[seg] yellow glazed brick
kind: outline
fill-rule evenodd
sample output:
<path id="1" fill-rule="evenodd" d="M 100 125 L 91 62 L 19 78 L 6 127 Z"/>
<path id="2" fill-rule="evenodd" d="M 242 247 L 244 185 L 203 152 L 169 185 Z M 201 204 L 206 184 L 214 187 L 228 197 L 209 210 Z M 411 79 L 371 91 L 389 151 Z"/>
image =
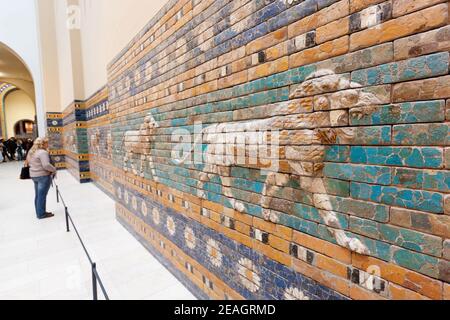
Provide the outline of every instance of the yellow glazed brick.
<path id="1" fill-rule="evenodd" d="M 249 55 L 276 45 L 281 42 L 282 42 L 287 39 L 287 36 L 288 28 L 286 27 L 279 29 L 265 36 L 255 40 L 250 43 L 246 46 L 247 50 L 246 48 L 247 55 Z"/>
<path id="2" fill-rule="evenodd" d="M 434 28 L 439 27 L 447 23 L 448 19 L 448 4 L 442 4 L 386 22 L 382 24 L 357 33 L 352 34 L 350 37 L 350 51 L 354 51 L 397 39 L 414 34 L 415 33 L 427 31 Z"/>
<path id="3" fill-rule="evenodd" d="M 289 59 L 289 67 L 293 68 L 309 64 L 327 59 L 347 53 L 349 48 L 349 36 L 345 36 L 340 38 L 320 45 L 310 49 L 307 49 L 298 53 L 291 55 Z"/>
<path id="4" fill-rule="evenodd" d="M 383 2 L 386 0 L 349 0 L 350 2 L 350 13 L 354 13 L 362 10 L 373 5 L 375 5 Z"/>
<path id="5" fill-rule="evenodd" d="M 265 64 L 257 66 L 258 67 L 253 68 L 248 71 L 248 80 L 250 81 L 273 74 L 282 72 L 288 70 L 289 66 L 289 59 L 288 57 L 284 57 L 276 61 L 270 62 L 269 62 Z"/>
<path id="6" fill-rule="evenodd" d="M 393 0 L 393 17 L 397 17 L 413 12 L 417 11 L 424 8 L 429 7 L 435 4 L 446 2 L 446 0 L 412 0 L 414 1 L 408 0 Z"/>
<path id="7" fill-rule="evenodd" d="M 312 30 L 314 30 L 331 22 L 347 16 L 349 13 L 349 4 L 348 0 L 343 0 L 323 9 L 316 13 L 296 22 L 288 26 L 288 35 L 289 39 L 296 37 Z"/>
<path id="8" fill-rule="evenodd" d="M 350 21 L 349 17 L 345 17 L 317 29 L 316 32 L 316 43 L 318 44 L 338 38 L 349 33 L 349 25 Z"/>
<path id="9" fill-rule="evenodd" d="M 385 262 L 374 258 L 353 254 L 353 258 L 352 262 L 353 266 L 361 270 L 367 271 L 375 266 L 379 268 L 381 278 L 418 293 L 432 299 L 441 300 L 442 298 L 442 283 L 439 281 L 401 267 L 394 264 Z"/>

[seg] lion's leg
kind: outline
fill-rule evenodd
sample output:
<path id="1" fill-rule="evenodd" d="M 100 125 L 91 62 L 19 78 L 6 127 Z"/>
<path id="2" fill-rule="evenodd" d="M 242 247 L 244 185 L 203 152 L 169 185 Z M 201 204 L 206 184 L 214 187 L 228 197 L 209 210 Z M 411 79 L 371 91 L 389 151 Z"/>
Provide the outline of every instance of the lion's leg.
<path id="1" fill-rule="evenodd" d="M 138 173 L 136 167 L 135 159 L 134 155 L 135 156 L 134 152 L 131 152 L 131 168 L 134 175 L 138 175 Z"/>
<path id="2" fill-rule="evenodd" d="M 145 175 L 144 164 L 145 166 L 146 160 L 148 157 L 148 155 L 144 154 L 141 155 L 140 164 L 140 170 L 139 175 L 140 177 L 144 177 Z"/>
<path id="3" fill-rule="evenodd" d="M 232 188 L 231 166 L 215 166 L 215 173 L 218 174 L 221 180 L 222 191 L 224 195 L 228 198 L 233 209 L 241 213 L 245 212 L 246 208 L 244 203 L 236 199 L 234 195 L 231 186 Z"/>
<path id="4" fill-rule="evenodd" d="M 123 163 L 123 170 L 126 172 L 128 172 L 128 165 L 129 159 L 129 155 L 128 151 L 126 151 L 124 156 Z"/>
<path id="5" fill-rule="evenodd" d="M 271 210 L 272 193 L 277 190 L 284 187 L 288 184 L 289 180 L 289 175 L 279 174 L 273 172 L 268 174 L 266 179 L 262 193 L 261 202 L 261 206 L 263 209 L 263 216 L 265 220 L 275 223 L 279 223 L 279 215 L 275 212 Z"/>
<path id="6" fill-rule="evenodd" d="M 210 180 L 213 176 L 212 174 L 213 172 L 217 172 L 217 169 L 215 165 L 211 164 L 206 164 L 206 165 L 203 170 L 199 175 L 198 193 L 198 197 L 199 197 L 206 200 L 207 198 L 206 192 L 205 192 L 204 188 L 204 184 L 210 181 Z"/>
<path id="7" fill-rule="evenodd" d="M 328 232 L 334 237 L 336 241 L 339 245 L 348 249 L 353 252 L 366 255 L 370 254 L 370 250 L 359 239 L 355 237 L 352 238 L 348 236 L 340 222 L 332 204 L 330 197 L 326 192 L 326 188 L 323 177 L 316 180 L 317 185 L 314 187 L 318 191 L 323 193 L 321 194 L 314 194 L 314 204 L 317 209 L 319 209 L 319 213 L 324 222 L 327 226 Z"/>

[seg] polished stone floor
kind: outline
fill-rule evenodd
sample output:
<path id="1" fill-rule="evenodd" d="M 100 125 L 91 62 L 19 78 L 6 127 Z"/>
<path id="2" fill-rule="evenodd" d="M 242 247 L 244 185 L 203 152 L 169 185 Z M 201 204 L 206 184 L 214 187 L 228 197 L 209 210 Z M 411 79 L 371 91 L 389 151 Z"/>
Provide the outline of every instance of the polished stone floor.
<path id="1" fill-rule="evenodd" d="M 17 178 L 21 167 L 18 163 L 0 164 L 0 300 L 11 299 L 74 300 L 88 300 L 92 298 L 90 265 L 74 232 L 66 233 L 63 207 L 56 203 L 55 190 L 51 188 L 48 200 L 48 210 L 56 214 L 55 218 L 39 222 L 35 217 L 33 205 L 34 191 L 31 181 L 21 181 Z M 57 182 L 89 251 L 97 265 L 98 271 L 112 300 L 166 300 L 195 299 L 192 294 L 135 240 L 115 219 L 114 202 L 92 184 L 79 185 L 68 172 L 63 171 L 58 174 Z"/>

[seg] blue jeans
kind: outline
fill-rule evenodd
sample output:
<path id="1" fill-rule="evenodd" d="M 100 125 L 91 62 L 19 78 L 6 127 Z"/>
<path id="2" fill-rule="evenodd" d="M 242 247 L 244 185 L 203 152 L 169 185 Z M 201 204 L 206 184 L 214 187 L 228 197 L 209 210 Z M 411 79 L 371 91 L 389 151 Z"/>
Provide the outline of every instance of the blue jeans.
<path id="1" fill-rule="evenodd" d="M 51 184 L 52 180 L 51 176 L 42 176 L 44 177 L 32 178 L 35 188 L 35 204 L 36 214 L 38 219 L 42 219 L 46 214 L 46 205 L 47 195 L 49 191 Z"/>

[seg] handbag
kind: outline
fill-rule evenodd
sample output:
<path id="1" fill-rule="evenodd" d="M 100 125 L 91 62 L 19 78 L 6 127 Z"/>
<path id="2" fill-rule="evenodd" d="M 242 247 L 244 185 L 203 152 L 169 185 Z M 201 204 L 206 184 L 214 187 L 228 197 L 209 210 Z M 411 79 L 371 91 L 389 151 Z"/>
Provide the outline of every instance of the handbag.
<path id="1" fill-rule="evenodd" d="M 31 179 L 30 174 L 30 168 L 28 166 L 24 166 L 21 170 L 20 177 L 21 180 L 27 180 Z"/>

